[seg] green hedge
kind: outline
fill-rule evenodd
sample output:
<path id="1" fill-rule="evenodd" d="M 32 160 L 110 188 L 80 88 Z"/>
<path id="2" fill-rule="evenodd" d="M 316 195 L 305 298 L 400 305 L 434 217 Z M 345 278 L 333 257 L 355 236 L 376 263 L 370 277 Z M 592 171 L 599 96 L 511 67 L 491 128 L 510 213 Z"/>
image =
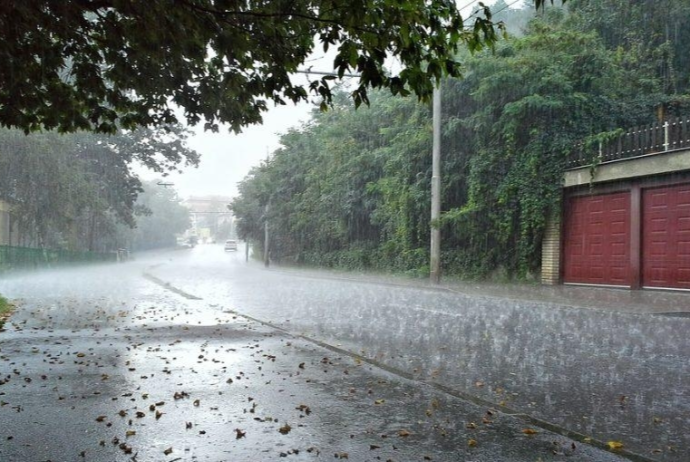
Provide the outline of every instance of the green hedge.
<path id="1" fill-rule="evenodd" d="M 50 268 L 62 266 L 76 265 L 88 263 L 111 262 L 116 261 L 116 253 L 81 252 L 55 249 L 34 248 L 7 246 L 0 246 L 0 272 L 15 270 L 45 268 Z"/>

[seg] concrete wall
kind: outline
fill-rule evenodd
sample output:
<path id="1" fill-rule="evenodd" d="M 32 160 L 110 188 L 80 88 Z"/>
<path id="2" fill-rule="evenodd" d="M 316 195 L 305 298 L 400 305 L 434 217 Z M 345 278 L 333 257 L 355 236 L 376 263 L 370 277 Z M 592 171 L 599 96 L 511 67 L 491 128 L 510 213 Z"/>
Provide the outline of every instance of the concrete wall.
<path id="1" fill-rule="evenodd" d="M 690 149 L 670 152 L 653 154 L 640 157 L 615 161 L 599 165 L 595 168 L 593 178 L 590 172 L 590 167 L 583 167 L 567 171 L 564 176 L 564 187 L 566 188 L 584 185 L 591 183 L 598 183 L 664 174 L 690 170 Z"/>
<path id="2" fill-rule="evenodd" d="M 548 220 L 542 244 L 542 257 L 541 280 L 542 284 L 547 285 L 554 285 L 559 284 L 560 280 L 561 235 L 561 217 L 560 213 L 554 213 Z"/>

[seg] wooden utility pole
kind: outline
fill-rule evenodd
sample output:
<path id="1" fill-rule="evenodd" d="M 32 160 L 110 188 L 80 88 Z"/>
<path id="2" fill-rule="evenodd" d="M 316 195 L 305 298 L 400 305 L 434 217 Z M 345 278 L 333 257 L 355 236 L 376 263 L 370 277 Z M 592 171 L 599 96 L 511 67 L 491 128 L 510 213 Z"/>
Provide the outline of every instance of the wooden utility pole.
<path id="1" fill-rule="evenodd" d="M 440 252 L 441 236 L 439 223 L 441 211 L 441 120 L 441 85 L 439 81 L 433 92 L 433 138 L 432 161 L 431 195 L 430 264 L 430 283 L 439 285 L 441 277 Z"/>

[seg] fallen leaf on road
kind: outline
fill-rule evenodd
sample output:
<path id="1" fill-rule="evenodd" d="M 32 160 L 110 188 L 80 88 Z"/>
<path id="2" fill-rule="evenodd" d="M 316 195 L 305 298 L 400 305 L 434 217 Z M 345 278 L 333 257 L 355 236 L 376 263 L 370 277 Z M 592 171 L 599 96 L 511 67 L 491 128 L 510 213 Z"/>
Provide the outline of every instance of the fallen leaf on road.
<path id="1" fill-rule="evenodd" d="M 172 447 L 171 447 L 167 449 L 166 449 L 163 451 L 165 455 L 168 455 L 172 453 L 173 451 Z"/>
<path id="2" fill-rule="evenodd" d="M 296 409 L 300 411 L 306 413 L 304 414 L 309 415 L 311 412 L 311 410 L 309 406 L 302 404 L 300 404 Z"/>
<path id="3" fill-rule="evenodd" d="M 279 428 L 279 432 L 282 434 L 287 434 L 291 431 L 292 427 L 288 424 L 286 423 L 285 425 Z"/>
<path id="4" fill-rule="evenodd" d="M 399 429 L 398 435 L 401 437 L 407 437 L 411 435 L 411 434 L 412 433 L 405 429 L 401 429 L 400 431 Z"/>
<path id="5" fill-rule="evenodd" d="M 477 441 L 473 439 L 469 439 L 471 440 L 468 440 L 468 446 L 471 447 L 476 447 L 478 443 L 477 442 Z"/>
<path id="6" fill-rule="evenodd" d="M 526 428 L 522 430 L 522 433 L 526 435 L 534 435 L 539 433 L 538 431 L 530 428 Z"/>
<path id="7" fill-rule="evenodd" d="M 618 441 L 608 441 L 607 444 L 608 448 L 612 450 L 615 450 L 623 448 L 623 443 Z"/>

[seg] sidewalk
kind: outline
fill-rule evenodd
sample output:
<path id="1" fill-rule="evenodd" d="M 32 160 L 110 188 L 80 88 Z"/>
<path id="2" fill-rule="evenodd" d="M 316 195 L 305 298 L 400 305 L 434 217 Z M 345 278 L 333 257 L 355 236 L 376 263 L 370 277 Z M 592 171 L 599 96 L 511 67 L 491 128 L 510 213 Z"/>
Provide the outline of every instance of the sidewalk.
<path id="1" fill-rule="evenodd" d="M 583 308 L 640 314 L 653 314 L 671 316 L 690 317 L 690 291 L 652 290 L 631 290 L 591 286 L 562 285 L 550 286 L 528 283 L 496 283 L 463 281 L 446 277 L 439 285 L 433 285 L 426 279 L 415 279 L 400 275 L 323 270 L 283 267 L 275 265 L 271 270 L 289 273 L 293 275 L 314 278 L 327 278 L 408 287 L 457 292 L 462 294 L 548 303 Z"/>

